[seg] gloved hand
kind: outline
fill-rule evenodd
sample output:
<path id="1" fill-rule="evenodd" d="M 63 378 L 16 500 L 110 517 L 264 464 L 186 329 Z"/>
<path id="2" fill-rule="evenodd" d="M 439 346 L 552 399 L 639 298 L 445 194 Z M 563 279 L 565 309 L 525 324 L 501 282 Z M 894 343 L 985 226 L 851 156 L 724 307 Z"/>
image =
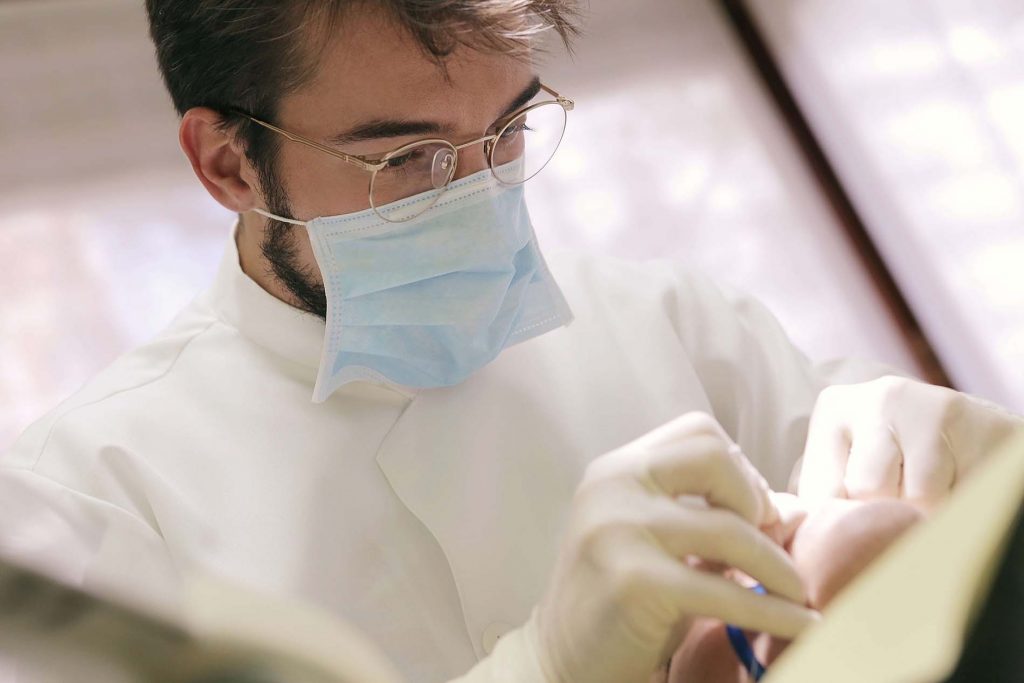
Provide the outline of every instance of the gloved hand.
<path id="1" fill-rule="evenodd" d="M 988 402 L 951 390 L 898 377 L 886 377 L 862 384 L 833 386 L 822 391 L 813 411 L 799 476 L 798 492 L 801 498 L 813 505 L 829 498 L 842 497 L 865 499 L 876 497 L 897 497 L 928 506 L 944 498 L 957 482 L 1003 439 L 1024 429 L 1024 419 Z"/>
<path id="2" fill-rule="evenodd" d="M 593 461 L 575 495 L 568 528 L 548 591 L 525 626 L 504 636 L 492 654 L 458 682 L 463 683 L 645 683 L 652 672 L 672 655 L 694 616 L 709 616 L 752 629 L 792 638 L 818 617 L 803 606 L 805 597 L 801 582 L 786 553 L 757 528 L 780 522 L 765 482 L 711 416 L 694 413 L 685 415 L 630 444 Z M 762 597 L 723 577 L 694 567 L 696 559 L 735 567 L 761 582 L 771 594 Z"/>

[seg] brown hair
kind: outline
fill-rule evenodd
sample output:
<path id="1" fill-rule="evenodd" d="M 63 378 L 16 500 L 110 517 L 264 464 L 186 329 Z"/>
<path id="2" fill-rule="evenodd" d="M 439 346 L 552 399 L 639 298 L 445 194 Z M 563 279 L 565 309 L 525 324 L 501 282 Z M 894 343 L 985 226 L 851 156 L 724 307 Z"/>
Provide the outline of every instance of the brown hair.
<path id="1" fill-rule="evenodd" d="M 279 139 L 230 110 L 237 110 L 274 122 L 281 97 L 295 91 L 315 76 L 318 57 L 345 12 L 361 4 L 385 11 L 412 35 L 426 53 L 441 64 L 458 45 L 525 56 L 531 36 L 548 29 L 556 30 L 568 48 L 579 31 L 577 0 L 146 0 L 150 29 L 162 76 L 179 116 L 195 106 L 209 107 L 221 113 L 224 127 L 235 128 L 262 180 L 270 180 Z"/>
<path id="2" fill-rule="evenodd" d="M 445 60 L 458 45 L 524 57 L 529 53 L 529 38 L 544 30 L 555 29 L 568 49 L 579 30 L 577 0 L 145 0 L 161 75 L 180 116 L 193 107 L 207 107 L 221 113 L 221 129 L 236 136 L 255 170 L 266 207 L 277 215 L 291 214 L 286 188 L 275 173 L 281 138 L 234 112 L 240 111 L 274 123 L 281 99 L 299 88 L 316 76 L 319 58 L 345 13 L 359 6 L 380 10 L 407 30 L 424 51 L 443 69 Z M 287 287 L 300 307 L 324 318 L 326 310 L 325 292 L 296 261 L 294 232 L 288 224 L 269 219 L 261 248 L 275 276 Z"/>

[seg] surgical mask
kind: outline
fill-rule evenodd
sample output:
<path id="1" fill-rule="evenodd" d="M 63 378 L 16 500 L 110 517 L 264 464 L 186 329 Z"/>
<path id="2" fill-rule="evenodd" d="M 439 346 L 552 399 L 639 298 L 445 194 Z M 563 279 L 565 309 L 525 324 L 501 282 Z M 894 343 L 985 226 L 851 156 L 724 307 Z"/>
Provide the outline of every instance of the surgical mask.
<path id="1" fill-rule="evenodd" d="M 258 210 L 261 215 L 306 226 L 323 279 L 327 298 L 326 334 L 313 399 L 321 403 L 343 384 L 362 380 L 387 383 L 418 389 L 457 385 L 498 356 L 506 348 L 570 323 L 573 317 L 540 252 L 525 204 L 523 185 L 501 186 L 489 169 L 453 182 L 433 207 L 405 223 L 386 223 L 373 209 L 306 222 L 292 221 Z M 405 204 L 434 201 L 435 191 L 402 200 Z"/>

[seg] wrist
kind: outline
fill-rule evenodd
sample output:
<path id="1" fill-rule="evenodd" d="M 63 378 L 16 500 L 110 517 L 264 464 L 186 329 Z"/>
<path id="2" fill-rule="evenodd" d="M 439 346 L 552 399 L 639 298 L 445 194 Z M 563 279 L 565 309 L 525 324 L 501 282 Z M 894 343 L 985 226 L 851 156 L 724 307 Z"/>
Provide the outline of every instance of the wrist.
<path id="1" fill-rule="evenodd" d="M 543 662 L 543 648 L 537 624 L 536 609 L 530 619 L 522 626 L 502 636 L 491 654 L 481 661 L 465 675 L 449 683 L 561 683 L 557 678 L 547 672 L 548 667 Z"/>

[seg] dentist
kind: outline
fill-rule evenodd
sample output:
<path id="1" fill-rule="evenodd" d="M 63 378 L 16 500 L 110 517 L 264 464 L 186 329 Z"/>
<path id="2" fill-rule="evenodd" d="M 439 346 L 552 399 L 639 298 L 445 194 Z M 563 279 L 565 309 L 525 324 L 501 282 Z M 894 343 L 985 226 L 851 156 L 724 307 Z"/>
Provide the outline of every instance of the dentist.
<path id="1" fill-rule="evenodd" d="M 575 106 L 572 94 L 543 79 L 532 46 L 539 32 L 553 29 L 568 43 L 578 30 L 572 0 L 147 0 L 159 68 L 181 119 L 180 143 L 198 179 L 215 200 L 237 214 L 215 282 L 150 343 L 121 358 L 25 433 L 0 462 L 0 549 L 87 586 L 147 581 L 147 575 L 193 565 L 274 594 L 312 601 L 359 627 L 384 648 L 408 680 L 537 681 L 603 683 L 642 680 L 669 657 L 692 615 L 708 615 L 790 638 L 812 620 L 791 563 L 760 531 L 781 516 L 767 490 L 783 490 L 806 443 L 799 485 L 810 495 L 943 496 L 998 439 L 1019 428 L 1019 418 L 953 392 L 901 379 L 833 387 L 839 375 L 808 363 L 762 306 L 669 264 L 636 264 L 541 253 L 523 193 L 553 157 Z M 767 586 L 769 596 L 752 595 L 701 569 L 701 560 L 738 567 Z M 876 380 L 879 369 L 845 366 L 843 381 Z"/>

